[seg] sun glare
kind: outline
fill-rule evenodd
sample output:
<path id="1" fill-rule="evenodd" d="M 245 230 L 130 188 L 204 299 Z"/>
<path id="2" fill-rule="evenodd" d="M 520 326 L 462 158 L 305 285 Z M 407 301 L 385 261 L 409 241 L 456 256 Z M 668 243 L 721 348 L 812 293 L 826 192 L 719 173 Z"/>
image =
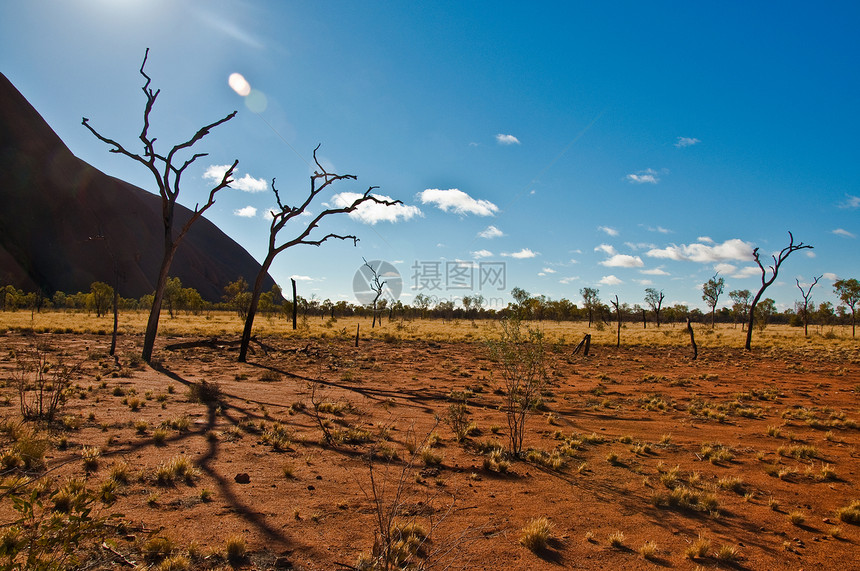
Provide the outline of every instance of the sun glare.
<path id="1" fill-rule="evenodd" d="M 229 77 L 228 82 L 229 86 L 240 96 L 245 97 L 251 93 L 251 87 L 248 81 L 239 73 L 232 73 Z"/>

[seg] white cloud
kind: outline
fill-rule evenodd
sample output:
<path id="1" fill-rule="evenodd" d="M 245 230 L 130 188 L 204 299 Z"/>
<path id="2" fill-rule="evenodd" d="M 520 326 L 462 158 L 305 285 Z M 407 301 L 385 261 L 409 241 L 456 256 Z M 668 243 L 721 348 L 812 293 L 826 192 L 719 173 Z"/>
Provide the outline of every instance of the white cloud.
<path id="1" fill-rule="evenodd" d="M 655 184 L 660 180 L 657 176 L 658 173 L 654 170 L 649 168 L 643 171 L 638 171 L 637 173 L 629 174 L 625 177 L 629 182 L 637 184 L 647 183 L 651 184 Z"/>
<path id="2" fill-rule="evenodd" d="M 699 242 L 707 243 L 712 244 L 716 242 L 711 238 L 707 236 L 701 236 L 697 238 L 698 243 Z"/>
<path id="3" fill-rule="evenodd" d="M 806 250 L 806 256 L 810 258 L 814 258 L 816 257 L 816 253 L 813 250 L 809 249 L 811 250 Z"/>
<path id="4" fill-rule="evenodd" d="M 701 142 L 700 140 L 696 138 L 686 137 L 682 137 L 678 136 L 675 145 L 678 148 L 683 148 L 695 145 Z"/>
<path id="5" fill-rule="evenodd" d="M 734 260 L 746 261 L 752 259 L 752 245 L 739 239 L 730 239 L 720 244 L 710 245 L 699 243 L 684 245 L 674 245 L 661 249 L 652 249 L 645 253 L 649 257 L 670 259 L 678 261 L 682 260 L 706 263 Z"/>
<path id="6" fill-rule="evenodd" d="M 477 200 L 473 198 L 466 193 L 458 189 L 427 189 L 417 194 L 423 204 L 433 204 L 445 212 L 452 211 L 460 215 L 473 214 L 480 216 L 493 216 L 500 210 L 497 206 L 491 202 L 483 199 Z"/>
<path id="7" fill-rule="evenodd" d="M 609 267 L 625 267 L 627 268 L 640 267 L 644 266 L 644 264 L 639 256 L 634 256 L 623 254 L 615 254 L 607 260 L 600 262 L 600 264 Z"/>
<path id="8" fill-rule="evenodd" d="M 261 178 L 255 178 L 248 174 L 246 174 L 242 177 L 234 180 L 231 184 L 231 188 L 233 188 L 247 192 L 254 193 L 266 191 L 268 187 L 267 182 Z"/>
<path id="9" fill-rule="evenodd" d="M 367 201 L 358 206 L 356 210 L 349 213 L 349 217 L 366 224 L 374 225 L 378 222 L 384 221 L 394 223 L 400 220 L 408 220 L 416 216 L 422 216 L 421 210 L 415 206 L 400 204 L 388 206 L 371 201 Z M 345 208 L 350 206 L 364 195 L 358 193 L 350 192 L 337 193 L 331 197 L 331 203 L 338 208 Z M 394 201 L 391 197 L 383 195 L 372 195 L 381 200 Z"/>
<path id="10" fill-rule="evenodd" d="M 856 235 L 846 230 L 841 228 L 838 228 L 834 230 L 833 229 L 832 233 L 843 237 L 851 238 L 855 238 L 857 236 Z"/>
<path id="11" fill-rule="evenodd" d="M 476 259 L 488 258 L 493 256 L 493 253 L 491 251 L 484 249 L 480 250 L 471 252 L 472 257 Z"/>
<path id="12" fill-rule="evenodd" d="M 264 46 L 257 37 L 241 28 L 239 25 L 230 19 L 226 19 L 221 17 L 214 12 L 210 12 L 202 10 L 195 10 L 194 15 L 206 24 L 225 35 L 256 49 L 263 49 Z"/>
<path id="13" fill-rule="evenodd" d="M 617 253 L 616 249 L 612 246 L 607 244 L 601 244 L 593 249 L 598 252 L 603 252 L 606 254 L 611 256 Z"/>
<path id="14" fill-rule="evenodd" d="M 507 257 L 511 257 L 517 259 L 521 259 L 534 258 L 539 254 L 527 248 L 523 248 L 523 249 L 517 252 L 509 253 L 503 253 L 500 255 Z"/>
<path id="15" fill-rule="evenodd" d="M 671 275 L 661 268 L 652 268 L 654 269 L 640 270 L 640 273 L 648 275 L 655 275 L 666 276 Z"/>
<path id="16" fill-rule="evenodd" d="M 852 195 L 846 194 L 846 200 L 838 206 L 841 208 L 848 208 L 853 209 L 860 208 L 860 197 Z"/>
<path id="17" fill-rule="evenodd" d="M 252 218 L 256 216 L 258 210 L 254 207 L 250 205 L 239 209 L 234 210 L 234 215 L 242 217 Z"/>
<path id="18" fill-rule="evenodd" d="M 496 134 L 496 140 L 499 144 L 506 145 L 521 144 L 517 137 L 509 134 Z"/>
<path id="19" fill-rule="evenodd" d="M 655 230 L 660 233 L 667 234 L 673 232 L 670 230 L 660 226 L 657 226 Z M 651 230 L 650 227 L 649 230 Z"/>
<path id="20" fill-rule="evenodd" d="M 614 237 L 619 235 L 619 232 L 615 229 L 610 227 L 604 226 L 598 226 L 598 230 L 605 232 L 608 235 Z"/>
<path id="21" fill-rule="evenodd" d="M 746 266 L 731 275 L 732 278 L 741 279 L 758 276 L 762 275 L 761 274 L 761 269 L 756 266 Z"/>
<path id="22" fill-rule="evenodd" d="M 560 279 L 558 283 L 565 284 L 569 284 L 580 279 L 579 276 L 574 276 L 570 277 L 565 277 Z"/>
<path id="23" fill-rule="evenodd" d="M 605 285 L 618 285 L 623 283 L 623 281 L 613 275 L 608 275 L 601 278 L 598 283 Z"/>
<path id="24" fill-rule="evenodd" d="M 736 271 L 737 267 L 734 265 L 727 263 L 723 262 L 715 265 L 714 270 L 719 273 L 727 274 L 731 274 Z"/>
<path id="25" fill-rule="evenodd" d="M 553 269 L 548 267 L 546 267 L 542 269 L 543 272 L 549 274 L 553 274 L 557 273 L 556 270 Z"/>
<path id="26" fill-rule="evenodd" d="M 253 193 L 265 191 L 268 187 L 266 182 L 263 178 L 257 179 L 246 173 L 242 178 L 235 178 L 238 171 L 234 170 L 233 175 L 234 179 L 230 186 L 236 189 Z M 203 174 L 203 179 L 216 184 L 221 182 L 225 174 L 231 165 L 210 165 Z"/>
<path id="27" fill-rule="evenodd" d="M 634 279 L 633 281 L 643 286 L 653 285 L 653 281 L 649 279 Z"/>
<path id="28" fill-rule="evenodd" d="M 495 226 L 491 225 L 486 228 L 477 234 L 480 238 L 491 239 L 501 237 L 505 234 Z"/>
<path id="29" fill-rule="evenodd" d="M 657 248 L 653 243 L 643 243 L 645 242 L 635 243 L 627 241 L 623 244 L 632 250 L 647 249 Z"/>
<path id="30" fill-rule="evenodd" d="M 309 276 L 299 275 L 293 275 L 292 274 L 291 279 L 298 281 L 313 282 L 318 280 Z"/>
<path id="31" fill-rule="evenodd" d="M 823 274 L 823 278 L 831 281 L 835 281 L 839 279 L 837 275 L 833 273 L 829 272 L 827 272 Z"/>

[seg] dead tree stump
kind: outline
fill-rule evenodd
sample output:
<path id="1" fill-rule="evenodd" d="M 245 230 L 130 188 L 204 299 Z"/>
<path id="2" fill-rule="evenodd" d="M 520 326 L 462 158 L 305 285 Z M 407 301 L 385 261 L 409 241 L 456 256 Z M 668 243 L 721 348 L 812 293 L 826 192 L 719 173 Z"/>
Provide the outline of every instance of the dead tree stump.
<path id="1" fill-rule="evenodd" d="M 697 346 L 694 337 L 694 331 L 692 327 L 691 322 L 689 318 L 687 318 L 687 329 L 690 336 L 690 340 L 693 352 L 692 359 L 695 360 L 697 359 Z"/>
<path id="2" fill-rule="evenodd" d="M 585 334 L 584 338 L 580 342 L 573 350 L 572 354 L 575 355 L 582 349 L 583 351 L 583 355 L 586 356 L 588 355 L 590 348 L 591 334 Z"/>

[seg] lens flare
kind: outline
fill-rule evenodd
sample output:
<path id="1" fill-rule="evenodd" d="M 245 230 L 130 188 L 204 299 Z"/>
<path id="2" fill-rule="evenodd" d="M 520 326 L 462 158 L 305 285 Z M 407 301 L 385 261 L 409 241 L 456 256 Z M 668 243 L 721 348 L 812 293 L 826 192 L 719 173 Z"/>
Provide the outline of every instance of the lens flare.
<path id="1" fill-rule="evenodd" d="M 240 96 L 245 97 L 251 93 L 251 87 L 248 81 L 239 73 L 232 73 L 229 77 L 228 82 L 229 86 Z"/>
<path id="2" fill-rule="evenodd" d="M 266 95 L 258 90 L 254 89 L 248 95 L 245 99 L 245 106 L 251 111 L 259 114 L 266 110 L 268 103 Z"/>

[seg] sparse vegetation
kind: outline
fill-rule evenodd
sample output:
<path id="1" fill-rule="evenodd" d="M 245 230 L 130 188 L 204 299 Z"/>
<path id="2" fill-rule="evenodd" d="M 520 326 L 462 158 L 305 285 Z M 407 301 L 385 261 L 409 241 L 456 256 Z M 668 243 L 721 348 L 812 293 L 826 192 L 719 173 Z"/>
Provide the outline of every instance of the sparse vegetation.
<path id="1" fill-rule="evenodd" d="M 851 524 L 860 525 L 860 500 L 853 500 L 846 506 L 842 507 L 837 510 L 837 515 L 841 521 Z"/>
<path id="2" fill-rule="evenodd" d="M 226 539 L 235 528 L 235 498 L 261 513 L 255 498 L 267 494 L 273 509 L 287 515 L 285 534 L 307 532 L 333 543 L 322 564 L 346 560 L 336 546 L 340 535 L 373 523 L 366 496 L 356 495 L 340 470 L 356 474 L 356 462 L 371 455 L 379 472 L 396 473 L 410 465 L 403 486 L 421 493 L 401 500 L 391 530 L 393 560 L 407 566 L 431 568 L 448 535 L 473 533 L 506 558 L 531 556 L 518 541 L 526 532 L 514 529 L 514 542 L 503 543 L 496 528 L 479 525 L 500 502 L 533 511 L 563 491 L 601 518 L 599 524 L 550 539 L 535 551 L 541 559 L 568 561 L 569 549 L 587 548 L 603 557 L 674 563 L 686 552 L 700 566 L 731 566 L 745 558 L 774 566 L 778 555 L 805 553 L 797 541 L 763 534 L 753 542 L 748 528 L 736 525 L 738 516 L 765 528 L 764 519 L 816 533 L 839 558 L 853 546 L 850 528 L 860 524 L 860 504 L 851 495 L 850 452 L 857 443 L 853 363 L 860 355 L 837 338 L 823 366 L 803 361 L 805 353 L 785 346 L 738 360 L 732 350 L 702 352 L 695 368 L 683 362 L 659 371 L 663 351 L 624 349 L 608 358 L 597 331 L 590 359 L 569 358 L 569 344 L 545 355 L 546 378 L 534 407 L 544 417 L 525 433 L 520 455 L 510 454 L 501 368 L 438 337 L 415 341 L 408 336 L 425 325 L 411 323 L 396 347 L 379 344 L 355 350 L 331 328 L 325 343 L 266 336 L 276 368 L 321 381 L 316 397 L 309 400 L 307 386 L 292 381 L 260 385 L 251 366 L 223 367 L 228 357 L 206 347 L 166 351 L 161 367 L 184 380 L 181 384 L 156 369 L 135 370 L 135 377 L 111 378 L 116 366 L 102 350 L 100 360 L 88 359 L 69 389 L 66 405 L 53 422 L 25 422 L 16 407 L 5 408 L 0 432 L 0 495 L 18 484 L 36 492 L 46 514 L 73 514 L 84 496 L 94 516 L 114 511 L 135 514 L 130 522 L 114 521 L 100 532 L 121 555 L 155 570 L 226 565 Z M 679 535 L 655 534 L 647 523 L 634 531 L 604 506 L 622 504 L 659 516 L 660 512 L 716 539 L 700 556 L 685 525 Z M 175 522 L 197 512 L 229 524 L 230 532 L 194 547 L 180 545 Z M 144 545 L 159 524 L 166 527 L 152 536 L 178 538 L 167 554 L 144 558 Z M 211 403 L 184 397 L 185 387 L 200 385 L 200 378 L 219 386 L 219 396 Z M 777 362 L 765 370 L 791 372 L 778 391 L 756 369 L 760 359 Z M 256 560 L 259 531 L 247 528 L 246 558 L 228 562 L 238 567 Z M 445 422 L 455 405 L 463 420 L 462 438 L 448 421 L 445 430 L 428 430 L 430 423 Z M 620 528 L 628 535 L 614 554 L 607 550 L 609 534 Z M 332 446 L 320 446 L 316 412 L 332 437 Z M 479 319 L 476 329 L 468 324 L 473 343 L 492 334 Z M 15 399 L 16 385 L 0 377 L 0 397 Z M 98 541 L 94 554 L 117 565 L 124 564 Z M 17 366 L 13 353 L 0 350 L 0 370 Z M 0 541 L 18 542 L 12 525 L 0 530 Z M 810 330 L 810 346 L 821 352 L 824 338 Z M 30 341 L 8 333 L 0 339 L 12 346 Z M 352 371 L 362 382 L 339 383 L 344 370 Z M 369 543 L 363 561 L 380 565 Z M 397 479 L 386 477 L 390 499 Z M 559 325 L 547 319 L 542 325 L 552 332 Z M 429 434 L 422 443 L 414 436 L 417 429 Z M 678 336 L 669 320 L 660 328 Z M 822 494 L 837 501 L 823 508 Z M 753 377 L 742 389 L 733 381 Z M 717 324 L 716 335 L 733 333 Z M 449 495 L 459 506 L 448 512 Z M 695 428 L 677 433 L 677 423 Z M 75 348 L 63 357 L 73 362 Z"/>
<path id="3" fill-rule="evenodd" d="M 522 450 L 525 436 L 525 425 L 528 417 L 538 405 L 543 385 L 546 377 L 545 362 L 544 336 L 541 331 L 526 327 L 524 332 L 520 319 L 510 318 L 500 321 L 501 331 L 498 339 L 491 339 L 487 341 L 491 358 L 500 366 L 503 384 L 504 400 L 503 408 L 506 414 L 509 440 L 509 449 L 512 454 L 519 455 Z"/>
<path id="4" fill-rule="evenodd" d="M 542 550 L 546 548 L 551 535 L 553 525 L 547 518 L 542 517 L 531 520 L 521 531 L 520 543 L 533 552 Z"/>

